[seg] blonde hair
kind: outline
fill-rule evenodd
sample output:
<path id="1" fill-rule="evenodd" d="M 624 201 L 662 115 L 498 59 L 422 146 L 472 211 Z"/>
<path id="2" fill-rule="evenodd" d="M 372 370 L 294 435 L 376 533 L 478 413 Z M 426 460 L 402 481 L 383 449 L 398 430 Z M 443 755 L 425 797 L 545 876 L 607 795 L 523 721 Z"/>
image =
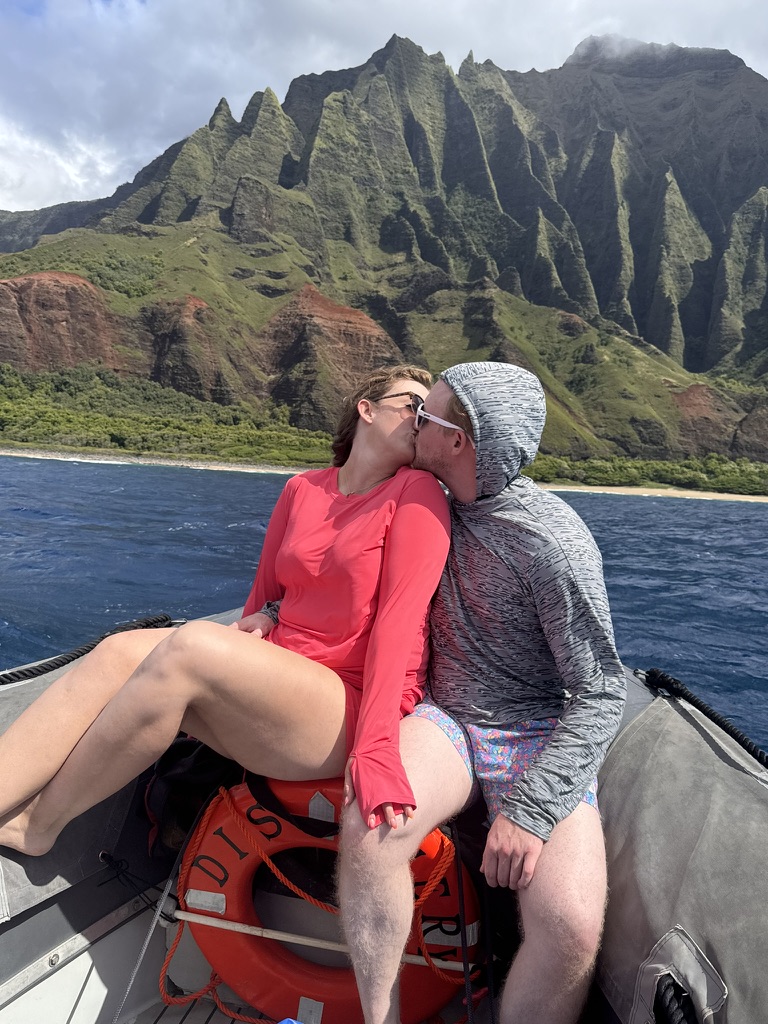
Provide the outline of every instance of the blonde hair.
<path id="1" fill-rule="evenodd" d="M 332 466 L 339 467 L 344 465 L 350 454 L 359 419 L 357 406 L 360 400 L 367 399 L 377 401 L 384 397 L 393 384 L 399 380 L 411 380 L 427 388 L 431 388 L 433 381 L 431 374 L 425 369 L 412 365 L 396 365 L 375 370 L 362 379 L 353 393 L 345 398 L 340 418 L 332 442 L 333 459 Z"/>

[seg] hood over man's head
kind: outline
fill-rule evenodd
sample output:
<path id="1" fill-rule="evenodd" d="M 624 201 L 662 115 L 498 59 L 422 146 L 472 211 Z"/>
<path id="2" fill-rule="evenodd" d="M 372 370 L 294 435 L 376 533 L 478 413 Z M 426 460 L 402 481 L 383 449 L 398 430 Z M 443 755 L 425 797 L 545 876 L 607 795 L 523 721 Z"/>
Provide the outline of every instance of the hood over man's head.
<path id="1" fill-rule="evenodd" d="M 520 474 L 521 470 L 532 462 L 538 449 L 546 415 L 545 395 L 541 383 L 534 374 L 516 365 L 492 362 L 461 363 L 443 371 L 440 376 L 454 392 L 470 417 L 476 444 L 477 476 L 477 498 L 497 495 Z"/>

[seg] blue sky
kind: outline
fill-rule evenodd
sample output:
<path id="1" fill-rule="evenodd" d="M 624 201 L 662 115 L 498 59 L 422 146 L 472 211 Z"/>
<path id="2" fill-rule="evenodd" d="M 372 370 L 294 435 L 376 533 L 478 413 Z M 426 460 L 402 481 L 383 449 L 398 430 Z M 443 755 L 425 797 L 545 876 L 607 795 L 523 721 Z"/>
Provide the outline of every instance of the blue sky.
<path id="1" fill-rule="evenodd" d="M 0 0 L 0 210 L 34 209 L 64 201 L 108 195 L 167 147 L 206 123 L 221 96 L 226 96 L 237 118 L 253 93 L 270 85 L 282 101 L 291 79 L 301 74 L 360 65 L 394 33 L 409 37 L 429 53 L 440 51 L 455 70 L 471 49 L 477 62 L 490 59 L 503 68 L 521 71 L 559 67 L 585 37 L 612 33 L 644 41 L 728 49 L 761 74 L 768 76 L 768 25 L 763 0 L 599 0 L 394 0 L 375 5 L 369 0 Z"/>

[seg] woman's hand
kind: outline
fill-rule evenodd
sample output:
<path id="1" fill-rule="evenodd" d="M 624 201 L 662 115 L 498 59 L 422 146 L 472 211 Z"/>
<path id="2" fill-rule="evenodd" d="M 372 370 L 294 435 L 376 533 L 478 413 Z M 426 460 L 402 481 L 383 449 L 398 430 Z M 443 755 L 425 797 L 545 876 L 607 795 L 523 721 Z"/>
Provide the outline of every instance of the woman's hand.
<path id="1" fill-rule="evenodd" d="M 250 633 L 254 636 L 263 638 L 266 637 L 274 625 L 273 619 L 261 612 L 256 612 L 241 619 L 231 624 L 231 628 L 236 628 L 242 631 Z"/>
<path id="2" fill-rule="evenodd" d="M 394 803 L 385 802 L 380 805 L 370 814 L 367 823 L 369 828 L 372 829 L 385 822 L 391 829 L 397 829 L 399 816 L 403 816 L 403 825 L 407 824 L 408 819 L 414 817 L 415 809 L 412 805 L 402 805 L 398 803 Z"/>
<path id="3" fill-rule="evenodd" d="M 414 818 L 415 808 L 411 805 L 403 805 L 396 803 L 384 802 L 371 812 L 366 823 L 371 830 L 384 823 L 395 830 L 398 826 L 398 816 L 403 815 L 403 824 L 407 823 L 408 818 Z M 355 793 L 351 773 L 351 767 L 354 754 L 349 757 L 345 767 L 343 793 L 343 807 L 349 806 L 355 799 Z"/>
<path id="4" fill-rule="evenodd" d="M 351 771 L 352 760 L 354 756 L 352 753 L 347 760 L 344 772 L 343 797 L 342 806 L 346 809 L 355 799 L 355 794 Z"/>

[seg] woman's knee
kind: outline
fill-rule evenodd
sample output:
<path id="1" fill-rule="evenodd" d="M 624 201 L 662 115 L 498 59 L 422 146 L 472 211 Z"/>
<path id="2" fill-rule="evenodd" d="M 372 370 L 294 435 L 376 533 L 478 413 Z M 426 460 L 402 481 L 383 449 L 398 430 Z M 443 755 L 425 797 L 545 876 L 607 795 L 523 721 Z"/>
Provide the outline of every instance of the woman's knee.
<path id="1" fill-rule="evenodd" d="M 217 630 L 221 628 L 212 623 L 199 621 L 191 621 L 174 630 L 159 644 L 151 651 L 151 660 L 156 666 L 169 670 L 176 668 L 191 672 L 202 666 L 217 639 Z"/>
<path id="2" fill-rule="evenodd" d="M 129 682 L 132 688 L 150 688 L 154 690 L 161 687 L 167 695 L 174 689 L 183 689 L 185 697 L 191 698 L 199 681 L 205 648 L 205 631 L 198 628 L 202 623 L 192 622 L 175 629 L 148 651 L 135 667 Z"/>
<path id="3" fill-rule="evenodd" d="M 86 660 L 92 663 L 98 663 L 101 670 L 116 675 L 122 674 L 125 679 L 138 667 L 147 655 L 169 635 L 169 631 L 165 629 L 158 630 L 132 630 L 113 634 L 104 638 L 88 656 Z"/>

